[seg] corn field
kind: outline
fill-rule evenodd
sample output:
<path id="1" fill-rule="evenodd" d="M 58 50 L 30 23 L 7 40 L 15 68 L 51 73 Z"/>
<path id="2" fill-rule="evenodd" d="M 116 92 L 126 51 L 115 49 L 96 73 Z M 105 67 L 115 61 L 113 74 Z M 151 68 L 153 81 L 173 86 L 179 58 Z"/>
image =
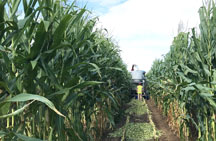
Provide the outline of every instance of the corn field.
<path id="1" fill-rule="evenodd" d="M 154 62 L 150 72 L 148 73 L 149 87 L 150 92 L 154 100 L 159 107 L 168 118 L 170 127 L 181 137 L 181 140 L 191 140 L 195 139 L 205 141 L 211 141 L 216 140 L 216 132 L 215 128 L 216 124 L 216 52 L 216 4 L 212 1 L 204 3 L 204 6 L 199 9 L 200 21 L 199 30 L 194 28 L 189 32 L 180 32 L 174 39 L 170 48 L 170 52 L 165 55 L 163 59 L 159 59 Z"/>
<path id="2" fill-rule="evenodd" d="M 24 140 L 28 141 L 33 140 L 99 140 L 105 129 L 112 128 L 115 124 L 115 118 L 120 112 L 120 108 L 128 99 L 129 87 L 131 78 L 119 54 L 120 50 L 116 43 L 109 36 L 106 30 L 98 29 L 96 25 L 98 20 L 97 17 L 93 17 L 89 11 L 84 8 L 77 7 L 75 2 L 71 3 L 66 1 L 52 0 L 0 0 L 0 140 Z"/>

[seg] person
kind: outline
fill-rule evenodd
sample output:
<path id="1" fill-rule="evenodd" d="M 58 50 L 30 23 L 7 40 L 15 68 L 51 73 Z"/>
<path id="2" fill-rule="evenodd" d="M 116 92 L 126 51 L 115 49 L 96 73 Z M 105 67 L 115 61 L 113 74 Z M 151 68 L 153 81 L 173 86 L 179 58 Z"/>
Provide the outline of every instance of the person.
<path id="1" fill-rule="evenodd" d="M 143 87 L 140 82 L 139 85 L 137 87 L 138 100 L 142 100 L 142 95 Z"/>

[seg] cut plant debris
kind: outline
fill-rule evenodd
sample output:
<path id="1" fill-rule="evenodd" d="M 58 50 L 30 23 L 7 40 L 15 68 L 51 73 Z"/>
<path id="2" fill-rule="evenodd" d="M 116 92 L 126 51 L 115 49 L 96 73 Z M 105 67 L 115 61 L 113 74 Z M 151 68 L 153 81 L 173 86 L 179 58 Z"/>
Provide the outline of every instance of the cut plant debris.
<path id="1" fill-rule="evenodd" d="M 127 115 L 127 120 L 125 124 L 125 125 L 118 129 L 117 129 L 109 134 L 110 137 L 121 137 L 121 139 L 143 141 L 153 139 L 157 139 L 161 136 L 161 132 L 156 129 L 154 123 L 153 123 L 151 118 L 151 114 L 145 101 L 141 101 L 133 99 L 127 104 L 131 106 L 126 110 L 126 113 L 129 113 L 129 115 Z M 137 118 L 137 117 L 141 118 L 140 114 L 141 116 L 142 114 L 144 119 L 144 114 L 148 114 L 148 117 L 150 122 L 146 122 L 140 123 L 129 122 L 130 120 L 130 118 Z M 140 111 L 145 111 L 144 113 L 142 112 L 135 112 L 136 110 L 136 108 L 140 108 Z"/>

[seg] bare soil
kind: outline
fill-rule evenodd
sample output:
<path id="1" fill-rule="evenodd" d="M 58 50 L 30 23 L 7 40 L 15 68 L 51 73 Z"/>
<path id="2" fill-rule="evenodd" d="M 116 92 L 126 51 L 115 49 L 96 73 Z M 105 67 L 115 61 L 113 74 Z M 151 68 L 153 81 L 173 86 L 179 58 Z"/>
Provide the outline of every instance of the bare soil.
<path id="1" fill-rule="evenodd" d="M 169 127 L 167 122 L 165 121 L 167 120 L 166 117 L 164 117 L 160 111 L 155 105 L 153 100 L 151 98 L 150 100 L 146 100 L 146 102 L 150 111 L 151 111 L 152 117 L 152 119 L 157 129 L 161 131 L 162 132 L 162 136 L 159 139 L 159 141 L 180 141 L 180 139 L 173 133 Z"/>

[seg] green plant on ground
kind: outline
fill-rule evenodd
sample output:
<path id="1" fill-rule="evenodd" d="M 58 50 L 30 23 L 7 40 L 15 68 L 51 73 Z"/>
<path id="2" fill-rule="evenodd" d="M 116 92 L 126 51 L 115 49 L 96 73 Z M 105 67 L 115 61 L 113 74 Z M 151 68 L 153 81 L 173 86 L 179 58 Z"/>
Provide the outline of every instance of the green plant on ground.
<path id="1" fill-rule="evenodd" d="M 127 119 L 125 125 L 124 125 L 120 128 L 109 134 L 110 137 L 121 137 L 121 140 L 135 140 L 139 141 L 154 139 L 158 139 L 161 135 L 161 131 L 157 130 L 156 129 L 154 123 L 153 123 L 151 118 L 151 114 L 145 101 L 140 101 L 135 99 L 131 99 L 133 100 L 126 104 L 131 106 L 126 110 L 126 113 L 129 113 L 129 115 L 127 115 Z M 148 116 L 150 123 L 144 123 L 146 122 L 141 123 L 137 123 L 129 122 L 131 117 L 136 118 L 136 116 L 145 115 L 143 114 L 148 114 Z"/>
<path id="2" fill-rule="evenodd" d="M 147 113 L 147 104 L 145 102 L 134 99 L 133 99 L 128 103 L 129 107 L 129 108 L 124 112 L 129 114 L 132 115 L 137 115 L 138 116 L 143 115 Z"/>
<path id="3" fill-rule="evenodd" d="M 151 124 L 149 123 L 130 123 L 126 124 L 122 127 L 115 131 L 116 132 L 110 133 L 111 138 L 112 137 L 122 137 L 124 129 L 126 129 L 125 135 L 125 139 L 130 140 L 135 140 L 139 141 L 140 139 L 140 141 L 149 140 L 154 138 L 153 132 L 153 128 Z M 157 135 L 160 136 L 160 132 L 158 131 L 157 130 Z"/>

